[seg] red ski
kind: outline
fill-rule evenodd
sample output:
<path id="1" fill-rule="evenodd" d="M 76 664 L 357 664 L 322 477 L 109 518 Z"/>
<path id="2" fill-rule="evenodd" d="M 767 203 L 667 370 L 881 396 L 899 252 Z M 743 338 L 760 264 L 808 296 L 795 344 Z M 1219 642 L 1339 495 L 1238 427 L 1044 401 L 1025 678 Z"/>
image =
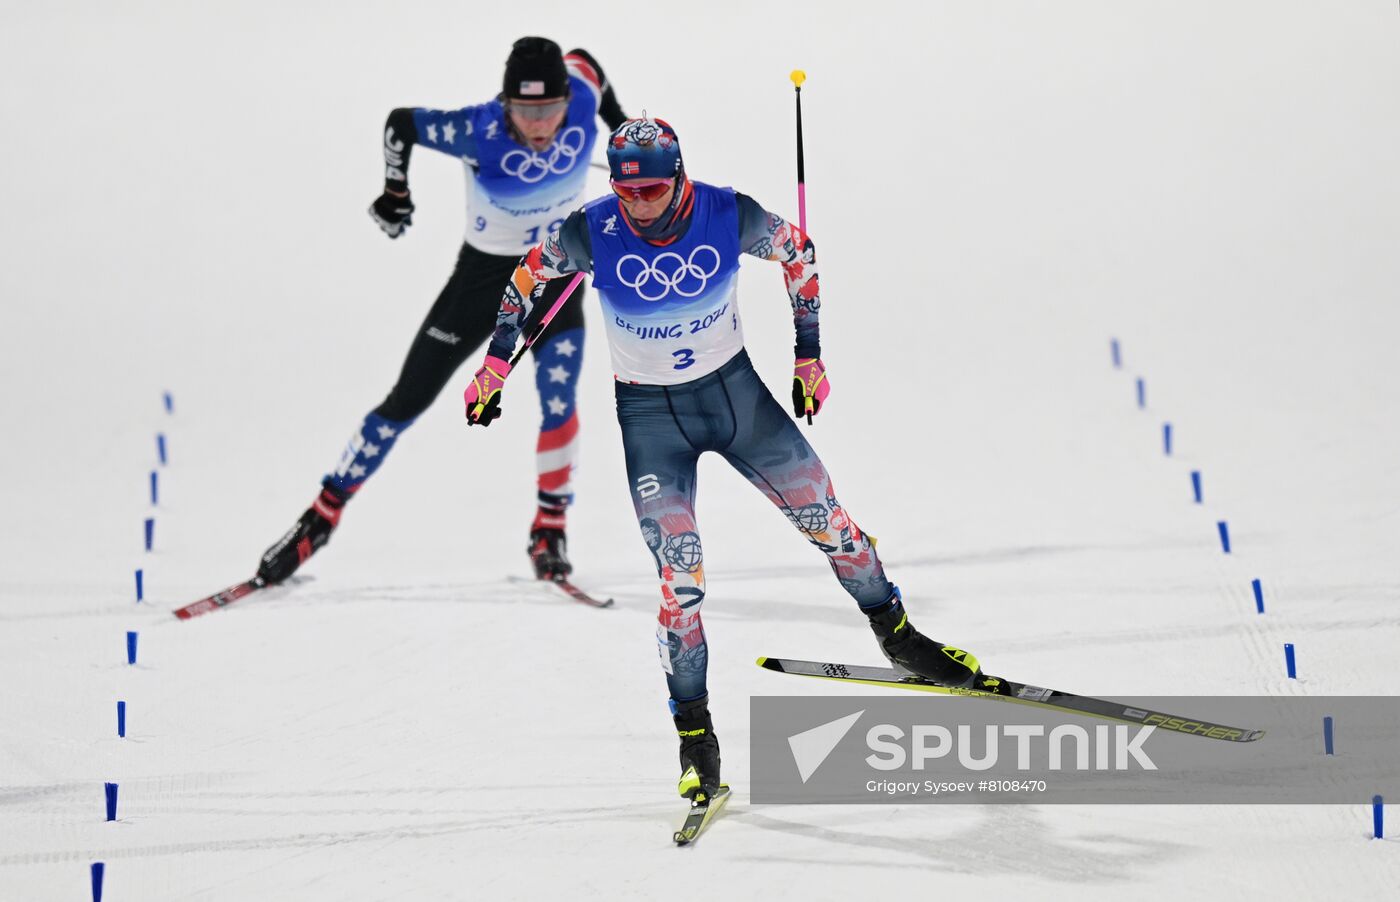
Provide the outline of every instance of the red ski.
<path id="1" fill-rule="evenodd" d="M 507 576 L 508 582 L 522 584 L 543 584 L 556 586 L 571 598 L 583 604 L 598 608 L 607 608 L 614 605 L 614 599 L 610 598 L 601 599 L 593 596 L 579 588 L 565 577 L 533 579 L 528 579 L 517 576 Z"/>
<path id="2" fill-rule="evenodd" d="M 222 608 L 266 587 L 266 582 L 259 576 L 232 586 L 210 596 L 175 610 L 173 614 L 179 619 L 186 620 Z"/>
<path id="3" fill-rule="evenodd" d="M 587 605 L 600 608 L 611 607 L 614 603 L 613 598 L 598 599 L 581 590 L 565 578 L 559 577 L 546 581 L 554 584 L 573 599 Z"/>

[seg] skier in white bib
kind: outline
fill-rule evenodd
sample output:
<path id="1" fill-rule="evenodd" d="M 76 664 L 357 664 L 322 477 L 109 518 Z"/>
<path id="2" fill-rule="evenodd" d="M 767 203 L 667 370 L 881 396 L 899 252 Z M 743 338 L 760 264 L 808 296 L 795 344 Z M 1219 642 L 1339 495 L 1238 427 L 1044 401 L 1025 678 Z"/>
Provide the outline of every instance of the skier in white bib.
<path id="1" fill-rule="evenodd" d="M 772 501 L 804 536 L 824 553 L 839 582 L 865 613 L 885 655 L 899 668 L 945 685 L 1000 692 L 1004 683 L 982 673 L 975 656 L 921 635 L 908 620 L 899 590 L 887 578 L 872 542 L 837 500 L 830 476 L 797 426 L 759 380 L 744 348 L 737 296 L 737 275 L 741 254 L 781 264 L 797 328 L 791 411 L 797 417 L 821 413 L 830 391 L 819 343 L 819 290 L 813 243 L 799 229 L 739 192 L 693 181 L 686 175 L 676 134 L 665 121 L 645 118 L 626 121 L 611 135 L 607 150 L 614 192 L 569 215 L 559 233 L 527 252 L 508 287 L 486 361 L 465 393 L 468 422 L 487 424 L 496 416 L 512 350 L 544 284 L 575 272 L 590 272 L 604 312 L 632 498 L 642 533 L 662 584 L 657 640 L 680 744 L 681 795 L 712 797 L 720 784 L 720 757 L 705 688 L 708 650 L 700 614 L 705 597 L 704 565 L 694 509 L 697 459 L 707 450 L 720 454 Z"/>

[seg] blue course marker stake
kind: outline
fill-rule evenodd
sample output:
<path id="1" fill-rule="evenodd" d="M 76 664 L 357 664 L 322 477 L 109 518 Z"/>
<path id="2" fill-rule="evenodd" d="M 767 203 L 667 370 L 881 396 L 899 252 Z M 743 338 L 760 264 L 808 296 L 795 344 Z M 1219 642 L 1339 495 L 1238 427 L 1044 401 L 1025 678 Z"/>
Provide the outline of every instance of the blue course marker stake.
<path id="1" fill-rule="evenodd" d="M 148 553 L 153 549 L 154 518 L 147 517 L 144 521 L 144 537 L 145 549 Z"/>
<path id="2" fill-rule="evenodd" d="M 126 702 L 120 699 L 117 703 L 117 714 L 118 734 L 120 738 L 124 738 L 126 734 Z"/>
<path id="3" fill-rule="evenodd" d="M 109 782 L 104 784 L 106 807 L 106 819 L 108 822 L 115 821 L 117 817 L 118 784 Z"/>
<path id="4" fill-rule="evenodd" d="M 105 863 L 101 862 L 93 862 L 91 865 L 91 878 L 92 896 L 93 902 L 101 902 L 102 896 L 103 881 L 105 870 Z"/>
<path id="5" fill-rule="evenodd" d="M 1163 443 L 1165 455 L 1170 456 L 1172 453 L 1172 427 L 1171 423 L 1163 423 Z"/>
<path id="6" fill-rule="evenodd" d="M 158 433 L 156 437 L 158 457 L 160 465 L 164 466 L 167 462 L 167 456 L 166 439 L 164 433 Z"/>
<path id="7" fill-rule="evenodd" d="M 138 635 L 137 631 L 127 631 L 126 638 L 128 665 L 132 665 L 136 664 Z"/>
<path id="8" fill-rule="evenodd" d="M 1288 678 L 1292 679 L 1296 679 L 1296 663 L 1294 647 L 1292 643 L 1285 643 L 1284 645 L 1286 668 Z"/>
<path id="9" fill-rule="evenodd" d="M 154 470 L 150 472 L 150 502 L 152 506 L 158 506 L 158 471 Z"/>
<path id="10" fill-rule="evenodd" d="M 1202 488 L 1201 475 L 1200 471 L 1191 471 L 1191 479 L 1195 504 L 1201 504 L 1203 499 L 1202 492 Z"/>
<path id="11" fill-rule="evenodd" d="M 1251 584 L 1256 604 L 1257 613 L 1261 614 L 1265 613 L 1264 602 L 1261 581 L 1258 579 L 1254 579 Z"/>
<path id="12" fill-rule="evenodd" d="M 137 568 L 135 571 L 135 582 L 136 600 L 138 603 L 144 600 L 144 588 L 143 569 Z"/>
<path id="13" fill-rule="evenodd" d="M 1227 554 L 1231 553 L 1231 549 L 1227 521 L 1219 521 L 1217 525 L 1222 548 L 1223 552 Z"/>
<path id="14" fill-rule="evenodd" d="M 1323 721 L 1323 730 L 1325 754 L 1330 756 L 1334 754 L 1334 722 L 1332 716 L 1324 716 Z"/>
<path id="15" fill-rule="evenodd" d="M 1111 355 L 1114 368 L 1121 368 L 1121 355 L 1119 342 L 1116 338 L 1111 340 Z"/>
<path id="16" fill-rule="evenodd" d="M 163 402 L 167 414 L 173 414 L 173 398 L 171 393 L 167 391 L 163 393 Z"/>
<path id="17" fill-rule="evenodd" d="M 1375 795 L 1372 800 L 1373 812 L 1373 835 L 1375 839 L 1384 839 L 1383 818 L 1383 799 L 1381 795 Z"/>
<path id="18" fill-rule="evenodd" d="M 1136 381 L 1137 405 L 1140 409 L 1145 407 L 1145 383 L 1142 378 L 1138 378 Z"/>

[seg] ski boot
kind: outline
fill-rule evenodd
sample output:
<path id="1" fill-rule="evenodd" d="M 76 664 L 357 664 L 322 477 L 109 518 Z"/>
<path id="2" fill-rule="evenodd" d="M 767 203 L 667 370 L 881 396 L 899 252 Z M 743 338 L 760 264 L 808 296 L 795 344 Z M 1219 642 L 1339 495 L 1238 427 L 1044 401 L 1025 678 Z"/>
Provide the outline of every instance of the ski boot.
<path id="1" fill-rule="evenodd" d="M 719 746 L 708 709 L 708 694 L 692 701 L 671 703 L 673 718 L 680 741 L 679 757 L 682 774 L 678 784 L 678 791 L 681 796 L 694 801 L 712 799 L 721 787 L 720 774 L 721 764 Z"/>
<path id="2" fill-rule="evenodd" d="M 891 598 L 875 612 L 867 612 L 872 629 L 879 640 L 884 653 L 896 670 L 949 687 L 974 689 L 1000 694 L 1004 693 L 1004 682 L 998 678 L 984 675 L 975 656 L 963 650 L 934 641 L 919 633 L 908 620 L 899 589 L 895 587 Z"/>
<path id="3" fill-rule="evenodd" d="M 275 585 L 287 579 L 309 558 L 327 543 L 338 522 L 349 495 L 327 483 L 323 483 L 322 491 L 311 507 L 305 511 L 295 525 L 263 554 L 256 574 L 267 585 Z"/>
<path id="4" fill-rule="evenodd" d="M 543 528 L 535 527 L 530 533 L 527 551 L 539 580 L 564 580 L 572 573 L 572 566 L 566 556 L 566 538 L 562 528 Z"/>

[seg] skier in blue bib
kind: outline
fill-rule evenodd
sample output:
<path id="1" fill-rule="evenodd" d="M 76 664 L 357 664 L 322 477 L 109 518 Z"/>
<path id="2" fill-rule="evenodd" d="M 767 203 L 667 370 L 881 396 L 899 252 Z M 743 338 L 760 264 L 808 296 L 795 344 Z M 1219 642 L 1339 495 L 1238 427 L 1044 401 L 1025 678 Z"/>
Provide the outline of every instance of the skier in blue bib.
<path id="1" fill-rule="evenodd" d="M 681 795 L 712 797 L 721 780 L 719 747 L 709 710 L 706 683 L 708 651 L 700 615 L 705 596 L 704 564 L 694 510 L 697 459 L 706 450 L 719 453 L 757 487 L 828 560 L 840 583 L 865 613 L 886 657 L 897 667 L 946 685 L 998 691 L 1002 682 L 982 673 L 974 656 L 921 635 L 908 620 L 899 591 L 887 578 L 872 542 L 837 500 L 830 476 L 798 427 L 760 381 L 745 351 L 737 295 L 737 274 L 742 253 L 781 264 L 797 328 L 791 410 L 797 418 L 821 412 L 830 392 L 819 344 L 819 289 L 813 242 L 800 230 L 742 193 L 690 180 L 685 171 L 676 132 L 662 119 L 627 120 L 610 137 L 607 152 L 614 194 L 592 201 L 566 219 L 560 232 L 527 252 L 506 291 L 486 361 L 465 393 L 469 422 L 487 425 L 496 416 L 512 350 L 544 284 L 573 272 L 590 272 L 602 304 L 616 382 L 615 391 L 634 509 L 662 585 L 657 640 L 680 745 Z"/>
<path id="2" fill-rule="evenodd" d="M 506 63 L 500 95 L 489 102 L 452 110 L 398 108 L 388 114 L 384 134 L 385 187 L 369 208 L 370 216 L 390 238 L 399 238 L 412 223 L 413 204 L 408 185 L 409 162 L 415 145 L 460 159 L 466 168 L 468 230 L 453 272 L 415 336 L 392 391 L 357 425 L 335 469 L 323 479 L 320 494 L 287 533 L 266 550 L 259 563 L 258 576 L 266 585 L 284 581 L 329 540 L 347 504 L 380 467 L 404 432 L 428 409 L 457 368 L 493 333 L 501 283 L 512 274 L 522 252 L 555 231 L 582 198 L 600 117 L 611 130 L 626 118 L 598 62 L 582 48 L 564 54 L 555 42 L 538 36 L 516 40 Z M 537 508 L 526 547 L 539 579 L 562 579 L 571 573 L 565 542 L 566 509 L 570 504 L 579 425 L 575 402 L 583 345 L 582 291 L 575 293 L 533 348 L 541 411 L 537 454 Z M 550 302 L 565 288 L 561 282 L 550 290 Z"/>

